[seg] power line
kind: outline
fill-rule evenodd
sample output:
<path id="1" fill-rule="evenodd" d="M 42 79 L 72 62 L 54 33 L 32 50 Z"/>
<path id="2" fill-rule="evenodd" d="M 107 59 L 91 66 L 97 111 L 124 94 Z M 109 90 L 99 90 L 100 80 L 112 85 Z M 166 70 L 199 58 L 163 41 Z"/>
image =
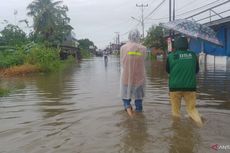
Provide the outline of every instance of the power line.
<path id="1" fill-rule="evenodd" d="M 179 16 L 184 15 L 196 11 L 213 4 L 221 0 L 216 0 L 217 1 L 212 2 L 197 8 L 193 9 L 186 12 L 179 14 Z M 226 1 L 225 2 L 220 3 L 220 4 L 226 3 L 227 1 L 229 1 L 229 0 Z M 219 5 L 219 4 L 218 5 Z"/>
<path id="2" fill-rule="evenodd" d="M 210 3 L 200 6 L 202 7 L 196 8 L 197 9 L 201 8 L 206 7 L 222 0 L 216 0 L 212 2 L 211 2 L 208 0 L 206 1 L 201 2 L 203 3 L 210 2 Z M 182 6 L 178 9 L 176 10 L 180 12 L 179 10 L 183 10 L 182 9 L 186 7 L 184 6 L 190 6 L 189 3 L 186 4 Z M 192 3 L 193 5 L 195 1 L 196 1 L 198 0 L 193 0 Z M 191 3 L 191 2 L 190 1 L 190 3 Z"/>
<path id="3" fill-rule="evenodd" d="M 218 1 L 219 1 L 221 0 L 216 0 L 216 1 L 209 3 L 198 8 L 193 9 L 183 13 L 175 15 L 178 16 L 183 16 L 184 15 L 192 12 L 203 8 L 215 3 Z M 161 17 L 163 18 L 150 19 L 151 20 L 160 20 L 167 19 L 170 17 Z M 223 2 L 224 3 L 230 1 L 230 0 Z M 222 4 L 221 2 L 220 4 Z M 209 9 L 210 9 L 210 8 L 209 7 Z"/>
<path id="4" fill-rule="evenodd" d="M 160 20 L 169 19 L 169 17 L 164 17 L 160 18 L 156 18 L 154 19 L 150 18 L 147 20 L 157 20 L 155 21 Z"/>
<path id="5" fill-rule="evenodd" d="M 183 5 L 179 8 L 178 7 L 177 11 L 180 10 L 184 9 L 187 5 L 188 7 L 191 2 L 194 4 L 195 1 L 197 1 L 197 0 L 193 0 L 191 1 L 190 1 L 187 3 Z"/>
<path id="6" fill-rule="evenodd" d="M 152 11 L 143 19 L 146 19 L 154 13 L 166 0 L 162 0 L 161 3 L 156 6 L 153 11 Z"/>
<path id="7" fill-rule="evenodd" d="M 211 17 L 217 16 L 218 15 L 216 14 L 210 16 L 197 20 L 196 21 L 196 22 L 201 21 L 207 19 Z M 223 11 L 219 13 L 218 12 L 219 15 L 227 12 L 230 11 L 230 9 Z"/>
<path id="8" fill-rule="evenodd" d="M 120 35 L 122 37 L 128 34 L 130 32 L 128 31 L 125 32 Z M 139 26 L 140 23 L 139 23 L 134 26 L 135 28 Z"/>
<path id="9" fill-rule="evenodd" d="M 191 18 L 205 12 L 209 10 L 217 7 L 225 4 L 229 2 L 230 2 L 230 0 L 228 0 L 219 4 L 209 8 L 197 13 L 185 18 L 186 19 Z"/>

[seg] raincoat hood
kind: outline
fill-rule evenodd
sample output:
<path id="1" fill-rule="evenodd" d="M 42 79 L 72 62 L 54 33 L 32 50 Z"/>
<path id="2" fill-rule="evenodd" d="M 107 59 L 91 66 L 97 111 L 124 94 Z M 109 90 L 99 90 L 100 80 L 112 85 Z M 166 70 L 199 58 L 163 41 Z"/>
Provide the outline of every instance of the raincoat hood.
<path id="1" fill-rule="evenodd" d="M 129 32 L 129 34 L 128 38 L 130 42 L 132 42 L 139 43 L 141 38 L 140 36 L 140 32 L 136 29 L 132 30 Z"/>

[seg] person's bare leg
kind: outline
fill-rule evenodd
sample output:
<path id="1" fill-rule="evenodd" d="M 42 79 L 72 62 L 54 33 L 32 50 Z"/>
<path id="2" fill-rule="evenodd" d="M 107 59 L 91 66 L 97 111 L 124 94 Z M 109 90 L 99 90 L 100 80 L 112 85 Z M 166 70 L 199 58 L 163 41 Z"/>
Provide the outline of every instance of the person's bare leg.
<path id="1" fill-rule="evenodd" d="M 131 99 L 123 99 L 123 105 L 124 103 L 125 110 L 131 118 L 132 117 L 134 116 L 133 111 L 131 104 Z"/>
<path id="2" fill-rule="evenodd" d="M 132 107 L 130 107 L 126 109 L 127 112 L 130 117 L 133 118 L 134 117 L 134 113 L 132 109 Z"/>

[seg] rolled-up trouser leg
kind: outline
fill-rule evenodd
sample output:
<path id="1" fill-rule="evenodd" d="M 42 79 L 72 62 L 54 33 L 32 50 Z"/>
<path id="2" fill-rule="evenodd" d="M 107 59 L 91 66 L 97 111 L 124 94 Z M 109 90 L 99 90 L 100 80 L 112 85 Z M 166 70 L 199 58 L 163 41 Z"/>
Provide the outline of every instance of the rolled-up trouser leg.
<path id="1" fill-rule="evenodd" d="M 192 119 L 198 123 L 202 124 L 202 121 L 200 116 L 195 106 L 196 104 L 196 92 L 184 92 L 184 97 L 186 105 L 186 109 L 188 114 Z"/>
<path id="2" fill-rule="evenodd" d="M 131 103 L 130 105 L 131 99 L 121 99 L 123 100 L 123 104 L 125 109 L 130 108 L 131 108 Z"/>
<path id="3" fill-rule="evenodd" d="M 172 111 L 172 115 L 175 117 L 180 117 L 180 113 L 181 103 L 182 96 L 181 92 L 170 92 L 170 99 Z"/>
<path id="4" fill-rule="evenodd" d="M 142 101 L 142 99 L 136 99 L 135 101 L 135 105 L 136 109 L 135 107 L 136 112 L 142 112 L 143 108 Z"/>

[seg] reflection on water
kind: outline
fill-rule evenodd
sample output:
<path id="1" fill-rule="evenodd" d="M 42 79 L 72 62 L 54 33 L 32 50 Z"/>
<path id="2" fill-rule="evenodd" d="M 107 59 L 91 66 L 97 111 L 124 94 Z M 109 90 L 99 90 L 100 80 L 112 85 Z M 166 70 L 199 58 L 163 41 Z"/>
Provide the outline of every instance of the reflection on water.
<path id="1" fill-rule="evenodd" d="M 170 144 L 169 153 L 179 153 L 177 152 L 186 153 L 194 153 L 199 152 L 199 148 L 200 138 L 199 133 L 192 125 L 192 124 L 186 121 L 174 121 L 172 124 L 172 129 L 173 135 L 170 139 Z"/>
<path id="2" fill-rule="evenodd" d="M 137 114 L 135 119 L 133 119 L 127 118 L 126 114 L 123 115 L 126 115 L 122 117 L 126 118 L 120 124 L 124 127 L 121 127 L 125 129 L 123 137 L 121 139 L 120 143 L 121 149 L 118 151 L 121 153 L 144 153 L 145 144 L 148 142 L 148 138 L 147 127 L 145 117 L 143 114 Z"/>
<path id="3" fill-rule="evenodd" d="M 226 60 L 225 59 L 223 63 L 223 58 L 220 58 L 216 57 L 216 60 L 211 58 L 212 59 L 208 58 L 208 62 L 200 65 L 201 71 L 199 74 L 198 81 L 199 99 L 201 99 L 203 103 L 204 102 L 206 107 L 213 107 L 216 109 L 230 109 L 230 102 L 229 98 L 230 86 L 230 61 Z M 221 60 L 221 61 L 218 60 L 222 59 Z"/>
<path id="4" fill-rule="evenodd" d="M 34 153 L 42 153 L 46 152 L 53 153 L 97 153 L 102 152 L 119 153 L 150 153 L 154 152 L 159 153 L 204 153 L 211 152 L 210 144 L 229 145 L 230 135 L 228 127 L 230 123 L 230 94 L 230 71 L 229 64 L 222 65 L 217 63 L 207 63 L 201 66 L 201 71 L 198 75 L 198 92 L 197 105 L 200 112 L 206 120 L 204 128 L 198 129 L 186 116 L 184 104 L 182 106 L 182 114 L 184 115 L 180 121 L 173 121 L 171 118 L 171 108 L 169 104 L 168 89 L 167 85 L 168 81 L 168 77 L 164 69 L 165 65 L 164 61 L 146 61 L 146 96 L 144 99 L 144 110 L 143 114 L 138 114 L 135 119 L 129 119 L 127 115 L 123 110 L 122 102 L 119 96 L 120 66 L 118 58 L 110 56 L 107 64 L 105 65 L 103 58 L 97 57 L 83 61 L 79 64 L 68 69 L 63 72 L 59 72 L 52 74 L 12 78 L 5 79 L 0 81 L 1 86 L 9 86 L 16 89 L 13 93 L 6 97 L 0 98 L 0 153 L 23 153 L 27 152 Z"/>

